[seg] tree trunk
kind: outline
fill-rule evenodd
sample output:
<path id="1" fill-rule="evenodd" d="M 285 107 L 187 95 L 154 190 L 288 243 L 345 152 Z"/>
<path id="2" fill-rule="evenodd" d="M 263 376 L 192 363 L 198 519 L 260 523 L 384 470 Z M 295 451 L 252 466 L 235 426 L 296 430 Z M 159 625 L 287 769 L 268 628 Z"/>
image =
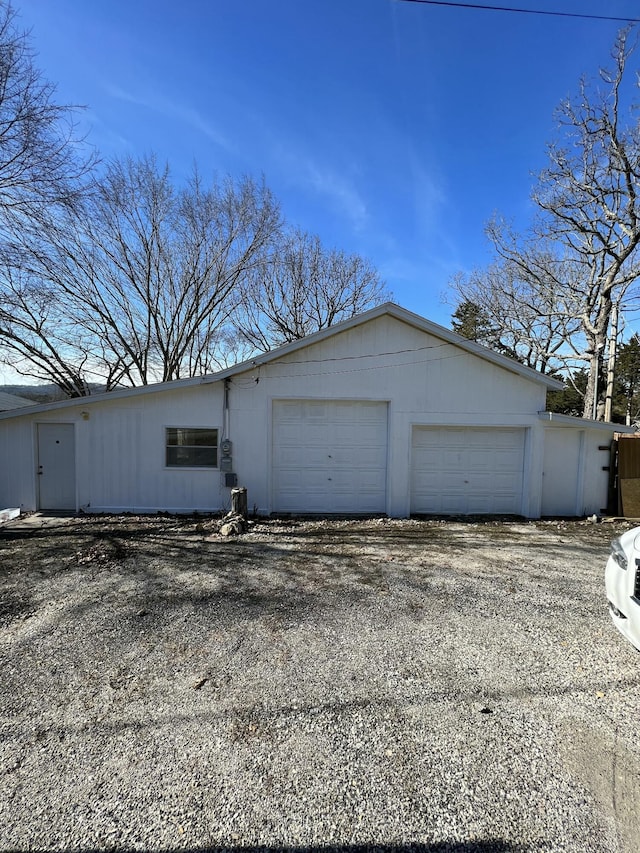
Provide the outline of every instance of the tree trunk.
<path id="1" fill-rule="evenodd" d="M 589 371 L 584 399 L 583 418 L 596 420 L 597 416 L 598 374 L 599 376 L 599 351 L 594 348 L 594 350 L 590 357 L 589 367 Z"/>
<path id="2" fill-rule="evenodd" d="M 231 497 L 232 511 L 234 514 L 241 515 L 245 520 L 248 516 L 247 497 L 247 489 L 243 487 L 231 489 Z"/>
<path id="3" fill-rule="evenodd" d="M 618 312 L 618 304 L 614 303 L 611 313 L 611 330 L 609 340 L 609 351 L 607 373 L 607 380 L 604 417 L 605 422 L 610 422 L 612 417 L 612 407 L 614 384 L 617 342 Z"/>

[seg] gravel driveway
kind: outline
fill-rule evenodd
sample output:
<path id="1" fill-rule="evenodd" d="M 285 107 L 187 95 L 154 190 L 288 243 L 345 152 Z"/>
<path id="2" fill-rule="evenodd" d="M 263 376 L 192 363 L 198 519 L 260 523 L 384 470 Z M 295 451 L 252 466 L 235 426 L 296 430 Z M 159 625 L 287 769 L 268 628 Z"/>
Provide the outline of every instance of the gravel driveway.
<path id="1" fill-rule="evenodd" d="M 640 848 L 640 791 L 638 729 L 640 656 L 610 625 L 602 587 L 609 540 L 630 525 L 571 523 L 392 521 L 263 521 L 239 539 L 221 539 L 210 521 L 123 517 L 11 523 L 0 528 L 0 655 L 1 713 L 0 850 L 101 850 L 306 849 L 448 851 L 635 851 Z"/>

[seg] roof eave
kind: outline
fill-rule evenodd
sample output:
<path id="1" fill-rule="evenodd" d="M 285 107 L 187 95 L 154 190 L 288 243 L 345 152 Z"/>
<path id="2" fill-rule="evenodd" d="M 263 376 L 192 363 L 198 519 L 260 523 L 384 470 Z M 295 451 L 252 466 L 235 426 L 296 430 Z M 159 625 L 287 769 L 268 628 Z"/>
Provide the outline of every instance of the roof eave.
<path id="1" fill-rule="evenodd" d="M 636 428 L 607 421 L 599 421 L 547 411 L 542 411 L 538 413 L 539 419 L 560 426 L 564 426 L 585 429 L 596 429 L 626 433 L 636 433 Z"/>
<path id="2" fill-rule="evenodd" d="M 106 400 L 111 400 L 218 382 L 281 358 L 337 334 L 348 330 L 385 314 L 394 317 L 515 374 L 545 386 L 550 390 L 561 390 L 565 387 L 563 383 L 461 336 L 455 332 L 426 319 L 392 302 L 386 302 L 353 317 L 297 340 L 288 343 L 266 353 L 260 354 L 224 370 L 202 376 L 116 390 L 100 394 L 32 406 L 28 406 L 28 412 L 16 411 L 0 412 L 0 419 L 69 408 L 77 405 L 90 406 Z"/>

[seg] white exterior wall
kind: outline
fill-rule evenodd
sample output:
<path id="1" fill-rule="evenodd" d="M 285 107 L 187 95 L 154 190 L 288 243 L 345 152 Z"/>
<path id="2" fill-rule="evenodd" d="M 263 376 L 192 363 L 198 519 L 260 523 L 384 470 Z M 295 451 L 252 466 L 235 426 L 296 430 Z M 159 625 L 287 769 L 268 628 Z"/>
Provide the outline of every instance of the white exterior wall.
<path id="1" fill-rule="evenodd" d="M 545 451 L 543 473 L 543 499 L 541 507 L 541 515 L 561 515 L 574 516 L 601 515 L 606 509 L 608 501 L 610 454 L 609 449 L 616 427 L 601 425 L 597 427 L 591 426 L 589 420 L 569 426 L 555 426 L 550 424 L 545 427 Z"/>
<path id="2" fill-rule="evenodd" d="M 0 504 L 33 511 L 38 506 L 37 483 L 37 423 L 74 423 L 76 447 L 77 509 L 93 512 L 217 511 L 229 500 L 229 491 L 221 487 L 218 469 L 169 468 L 165 466 L 165 426 L 217 427 L 221 436 L 223 424 L 223 399 L 222 382 L 194 387 L 94 402 L 87 398 L 72 406 L 0 421 Z"/>
<path id="3" fill-rule="evenodd" d="M 410 510 L 412 429 L 419 425 L 516 427 L 525 430 L 522 514 L 531 518 L 541 515 L 545 430 L 553 426 L 538 416 L 545 407 L 545 386 L 536 380 L 508 370 L 386 313 L 308 345 L 229 378 L 229 437 L 233 443 L 233 469 L 240 485 L 248 487 L 248 507 L 264 514 L 272 512 L 272 413 L 274 400 L 296 399 L 381 401 L 388 404 L 388 427 L 386 511 L 389 516 L 406 517 Z M 38 508 L 36 435 L 38 422 L 74 423 L 76 440 L 77 508 L 92 512 L 215 511 L 229 507 L 230 490 L 222 486 L 220 470 L 167 468 L 165 464 L 165 426 L 217 428 L 222 439 L 224 427 L 224 382 L 220 380 L 102 398 L 88 398 L 45 411 L 0 418 L 0 507 L 17 506 L 29 511 Z M 559 484 L 570 478 L 576 482 L 576 514 L 598 513 L 606 504 L 608 455 L 596 449 L 611 440 L 612 431 L 565 424 L 564 428 L 582 443 L 582 468 L 576 472 L 569 455 L 551 472 Z"/>
<path id="4" fill-rule="evenodd" d="M 411 439 L 413 425 L 513 426 L 526 428 L 523 515 L 539 514 L 541 478 L 530 473 L 542 469 L 543 429 L 537 414 L 545 406 L 545 387 L 494 365 L 392 317 L 385 316 L 337 334 L 278 360 L 235 376 L 230 385 L 231 437 L 234 442 L 234 461 L 240 484 L 248 488 L 249 508 L 255 505 L 260 513 L 271 513 L 272 505 L 270 472 L 272 447 L 272 408 L 274 399 L 355 399 L 389 402 L 389 443 L 387 464 L 387 514 L 400 517 L 409 515 Z M 371 352 L 388 354 L 370 357 Z"/>
<path id="5" fill-rule="evenodd" d="M 0 422 L 0 508 L 15 507 L 25 510 L 35 509 L 35 480 L 36 474 L 34 429 L 29 418 L 22 417 Z"/>
<path id="6" fill-rule="evenodd" d="M 601 515 L 606 509 L 608 504 L 609 470 L 602 470 L 611 466 L 610 450 L 599 450 L 599 447 L 610 446 L 615 428 L 612 428 L 610 433 L 588 429 L 585 434 L 584 450 L 585 454 L 584 460 L 583 479 L 581 502 L 578 506 L 578 515 L 585 516 L 596 514 Z"/>

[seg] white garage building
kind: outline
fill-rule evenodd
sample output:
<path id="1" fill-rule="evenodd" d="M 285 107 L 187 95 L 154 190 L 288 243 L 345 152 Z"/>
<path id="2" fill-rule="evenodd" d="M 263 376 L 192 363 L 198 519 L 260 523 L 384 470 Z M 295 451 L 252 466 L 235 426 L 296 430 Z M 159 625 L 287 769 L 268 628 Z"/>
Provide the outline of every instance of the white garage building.
<path id="1" fill-rule="evenodd" d="M 249 506 L 259 513 L 364 513 L 403 517 L 412 514 L 514 514 L 530 517 L 600 513 L 607 503 L 609 448 L 616 426 L 544 413 L 547 389 L 562 385 L 389 302 L 352 319 L 217 374 L 0 413 L 0 507 L 95 512 L 212 512 L 229 507 L 231 485 L 246 486 Z"/>

